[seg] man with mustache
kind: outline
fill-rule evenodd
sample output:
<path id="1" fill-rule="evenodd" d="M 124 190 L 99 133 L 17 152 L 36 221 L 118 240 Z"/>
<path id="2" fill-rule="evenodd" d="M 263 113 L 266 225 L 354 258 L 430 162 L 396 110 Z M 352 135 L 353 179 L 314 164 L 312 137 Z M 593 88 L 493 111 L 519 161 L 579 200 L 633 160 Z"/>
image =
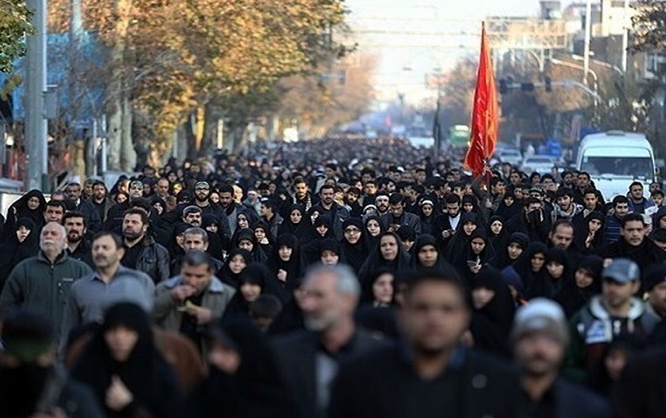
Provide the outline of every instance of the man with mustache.
<path id="1" fill-rule="evenodd" d="M 67 245 L 66 251 L 69 256 L 85 263 L 92 268 L 94 268 L 94 264 L 92 259 L 90 243 L 86 238 L 87 228 L 87 224 L 86 219 L 83 213 L 74 211 L 64 214 L 63 222 L 66 231 Z"/>
<path id="2" fill-rule="evenodd" d="M 521 372 L 521 386 L 523 391 L 525 409 L 520 416 L 525 418 L 542 417 L 565 418 L 611 417 L 611 409 L 604 400 L 581 386 L 560 379 L 559 372 L 569 341 L 569 334 L 565 315 L 560 306 L 553 301 L 543 298 L 536 298 L 518 310 L 514 319 L 512 337 L 515 358 Z"/>
<path id="3" fill-rule="evenodd" d="M 83 277 L 74 284 L 70 290 L 62 330 L 63 339 L 67 337 L 71 331 L 82 325 L 94 322 L 101 322 L 106 301 L 107 292 L 111 284 L 121 280 L 131 280 L 139 285 L 147 299 L 154 294 L 155 286 L 151 278 L 145 273 L 121 265 L 121 260 L 125 253 L 122 240 L 118 235 L 110 232 L 100 232 L 94 238 L 92 244 L 92 259 L 96 270 Z M 127 295 L 129 299 L 134 295 Z"/>
<path id="4" fill-rule="evenodd" d="M 75 281 L 91 272 L 90 267 L 84 263 L 68 256 L 65 250 L 66 244 L 66 232 L 64 227 L 56 222 L 48 222 L 43 228 L 40 235 L 40 250 L 37 256 L 26 259 L 17 265 L 10 275 L 0 297 L 0 311 L 15 307 L 28 306 L 42 311 L 51 319 L 56 342 L 59 341 L 62 322 L 66 303 L 71 287 Z"/>

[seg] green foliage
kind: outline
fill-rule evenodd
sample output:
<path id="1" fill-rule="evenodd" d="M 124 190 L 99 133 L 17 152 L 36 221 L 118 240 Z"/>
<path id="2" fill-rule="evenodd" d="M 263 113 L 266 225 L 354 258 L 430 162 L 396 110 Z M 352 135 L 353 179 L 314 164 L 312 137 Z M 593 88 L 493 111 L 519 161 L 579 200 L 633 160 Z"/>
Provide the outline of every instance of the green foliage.
<path id="1" fill-rule="evenodd" d="M 24 1 L 20 0 L 0 0 L 0 72 L 5 73 L 12 73 L 14 60 L 26 54 L 25 37 L 34 33 L 34 29 L 30 22 L 31 11 L 27 7 Z"/>

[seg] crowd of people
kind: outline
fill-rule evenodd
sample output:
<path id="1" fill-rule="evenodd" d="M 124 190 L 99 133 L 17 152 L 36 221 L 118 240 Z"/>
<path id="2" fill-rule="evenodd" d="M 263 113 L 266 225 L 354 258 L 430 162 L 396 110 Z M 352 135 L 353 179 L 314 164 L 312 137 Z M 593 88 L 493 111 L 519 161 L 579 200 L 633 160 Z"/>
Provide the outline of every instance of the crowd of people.
<path id="1" fill-rule="evenodd" d="M 137 176 L 120 178 L 111 188 L 97 178 L 71 183 L 47 195 L 32 189 L 9 207 L 0 232 L 0 417 L 202 417 L 243 418 L 294 417 L 308 418 L 431 417 L 659 417 L 666 408 L 666 385 L 659 370 L 666 364 L 666 211 L 660 185 L 633 182 L 626 193 L 607 202 L 585 172 L 524 173 L 509 164 L 498 163 L 474 179 L 455 161 L 434 158 L 400 138 L 314 141 L 274 146 L 259 144 L 244 156 L 219 154 L 206 161 L 170 162 L 158 170 L 147 166 Z"/>

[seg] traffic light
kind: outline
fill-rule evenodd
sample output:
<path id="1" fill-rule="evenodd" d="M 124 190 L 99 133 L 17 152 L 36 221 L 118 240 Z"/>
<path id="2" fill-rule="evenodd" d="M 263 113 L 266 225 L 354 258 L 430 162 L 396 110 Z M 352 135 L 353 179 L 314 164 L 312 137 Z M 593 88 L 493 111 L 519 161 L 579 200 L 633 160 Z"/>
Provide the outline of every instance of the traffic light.
<path id="1" fill-rule="evenodd" d="M 547 93 L 551 93 L 552 91 L 552 81 L 551 77 L 547 76 L 544 78 L 545 90 Z"/>

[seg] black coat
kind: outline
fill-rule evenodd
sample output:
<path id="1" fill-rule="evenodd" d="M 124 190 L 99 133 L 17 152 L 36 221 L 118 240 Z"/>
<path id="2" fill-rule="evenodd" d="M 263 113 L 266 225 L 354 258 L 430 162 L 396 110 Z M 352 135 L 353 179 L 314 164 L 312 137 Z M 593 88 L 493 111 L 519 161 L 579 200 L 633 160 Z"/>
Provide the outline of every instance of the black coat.
<path id="1" fill-rule="evenodd" d="M 554 411 L 553 418 L 611 418 L 612 416 L 610 405 L 603 398 L 586 388 L 582 386 L 568 382 L 563 379 L 558 379 L 551 389 L 554 398 L 553 405 Z M 530 413 L 527 407 L 529 403 L 525 402 L 526 409 L 520 418 L 532 418 L 535 416 Z"/>
<path id="2" fill-rule="evenodd" d="M 412 417 L 427 418 L 435 415 L 427 415 L 428 405 L 440 403 L 434 392 L 429 391 L 431 382 L 422 379 L 415 373 L 408 354 L 402 346 L 391 346 L 360 357 L 342 367 L 335 382 L 329 412 L 329 418 L 408 418 Z M 453 373 L 458 392 L 455 396 L 458 405 L 451 405 L 449 416 L 460 418 L 483 417 L 514 418 L 519 416 L 521 406 L 517 374 L 509 367 L 481 353 L 461 349 L 462 357 L 460 365 L 453 370 L 447 370 L 444 374 Z M 428 392 L 433 396 L 423 396 Z M 417 414 L 416 407 L 421 414 Z"/>
<path id="3" fill-rule="evenodd" d="M 616 388 L 617 390 L 613 397 L 615 414 L 615 418 L 644 418 L 663 417 L 666 410 L 666 379 L 666 348 L 662 346 L 638 355 L 630 359 L 623 372 L 622 378 Z"/>
<path id="4" fill-rule="evenodd" d="M 289 392 L 297 402 L 298 418 L 315 418 L 320 416 L 317 406 L 317 395 L 316 358 L 319 347 L 319 341 L 316 334 L 306 331 L 298 331 L 279 338 L 274 341 L 274 347 L 278 360 L 279 366 Z M 383 342 L 375 339 L 363 331 L 357 331 L 348 345 L 336 359 L 340 361 L 348 361 L 383 346 Z"/>

